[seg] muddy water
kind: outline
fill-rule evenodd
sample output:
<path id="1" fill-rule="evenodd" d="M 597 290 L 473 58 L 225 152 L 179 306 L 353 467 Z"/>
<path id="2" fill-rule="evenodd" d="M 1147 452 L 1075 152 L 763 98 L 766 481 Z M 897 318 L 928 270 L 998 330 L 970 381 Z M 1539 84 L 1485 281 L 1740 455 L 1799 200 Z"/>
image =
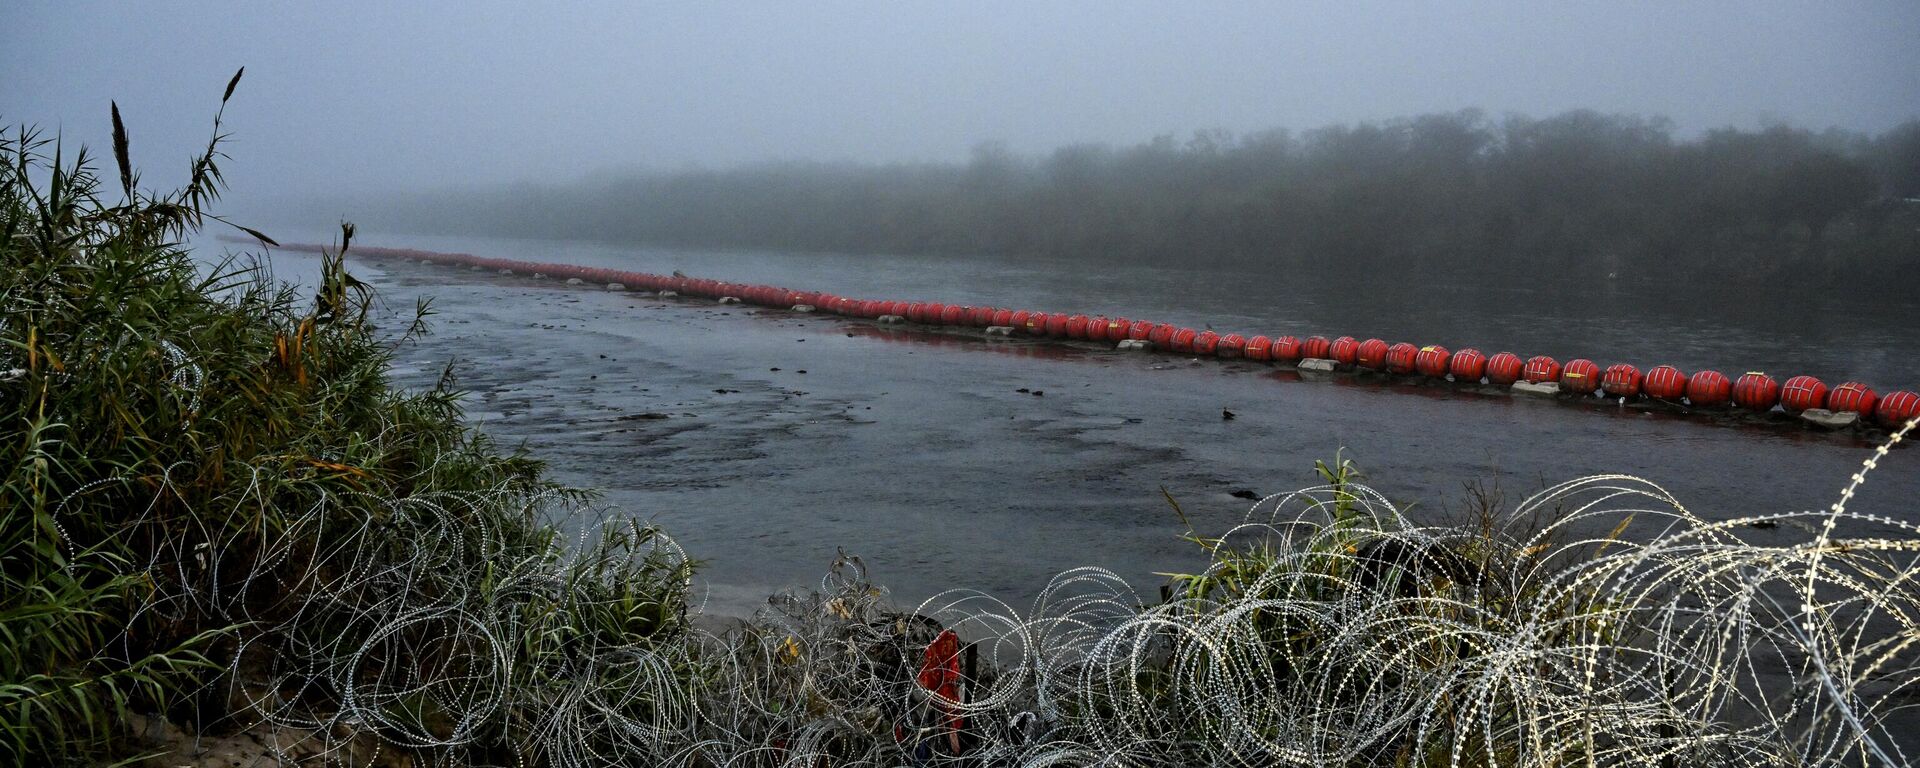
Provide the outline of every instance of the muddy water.
<path id="1" fill-rule="evenodd" d="M 699 558 L 714 608 L 743 611 L 777 587 L 814 583 L 839 549 L 862 555 L 898 596 L 911 602 L 947 587 L 968 586 L 1024 602 L 1055 573 L 1084 564 L 1113 568 L 1151 595 L 1163 572 L 1193 568 L 1200 560 L 1161 493 L 1170 493 L 1204 532 L 1236 523 L 1250 504 L 1231 492 L 1270 493 L 1313 484 L 1312 463 L 1345 448 L 1386 494 L 1431 517 L 1459 504 L 1463 480 L 1495 480 L 1514 496 L 1563 479 L 1604 472 L 1636 473 L 1662 484 L 1708 519 L 1828 505 L 1870 447 L 1852 438 L 1796 429 L 1718 426 L 1659 414 L 1456 393 L 1428 387 L 1306 380 L 1264 365 L 1143 355 L 1037 341 L 998 341 L 878 328 L 865 321 L 669 300 L 435 267 L 389 265 L 366 269 L 394 308 L 433 296 L 436 333 L 403 351 L 400 379 L 424 386 L 450 358 L 483 428 L 509 442 L 524 440 L 568 482 L 600 488 L 627 514 L 664 524 Z M 1342 300 L 1289 281 L 1137 271 L 1081 277 L 1049 265 L 623 250 L 578 244 L 385 238 L 379 244 L 783 283 L 859 296 L 925 298 L 1125 313 L 1236 330 L 1340 333 L 1637 362 L 1848 375 L 1894 387 L 1920 384 L 1912 362 L 1920 352 L 1913 306 L 1746 308 L 1705 317 L 1657 297 L 1565 292 L 1522 294 L 1429 286 L 1423 292 L 1382 286 Z M 1856 503 L 1911 520 L 1920 490 L 1920 455 L 1900 450 Z M 281 254 L 280 272 L 297 277 L 301 255 Z"/>

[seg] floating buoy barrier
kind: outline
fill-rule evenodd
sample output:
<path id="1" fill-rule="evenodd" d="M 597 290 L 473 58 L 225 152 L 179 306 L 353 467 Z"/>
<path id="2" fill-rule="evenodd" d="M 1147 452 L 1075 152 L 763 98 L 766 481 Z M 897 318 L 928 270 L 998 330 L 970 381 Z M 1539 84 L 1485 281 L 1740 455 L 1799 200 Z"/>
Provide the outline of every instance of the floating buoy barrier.
<path id="1" fill-rule="evenodd" d="M 355 246 L 354 256 L 396 259 L 423 267 L 452 266 L 506 277 L 561 280 L 567 285 L 651 293 L 661 298 L 686 297 L 871 320 L 884 325 L 912 324 L 985 330 L 987 335 L 1096 342 L 1122 349 L 1160 351 L 1282 365 L 1313 372 L 1350 371 L 1359 375 L 1413 382 L 1437 382 L 1483 392 L 1491 387 L 1573 401 L 1635 403 L 1639 407 L 1718 410 L 1737 405 L 1738 413 L 1795 420 L 1835 429 L 1896 428 L 1920 417 L 1920 393 L 1901 389 L 1881 396 L 1865 383 L 1850 380 L 1830 389 L 1820 378 L 1800 374 L 1779 382 L 1764 372 L 1749 371 L 1735 379 L 1710 369 L 1688 375 L 1671 365 L 1657 365 L 1645 371 L 1625 362 L 1602 367 L 1591 359 L 1577 358 L 1563 365 L 1549 355 L 1526 358 L 1505 351 L 1489 356 L 1469 346 L 1451 352 L 1447 347 L 1344 336 L 1243 335 L 1140 319 L 929 302 L 855 298 L 770 286 L 570 265 L 484 258 L 472 254 Z M 328 250 L 319 245 L 287 244 L 283 250 L 318 253 Z"/>

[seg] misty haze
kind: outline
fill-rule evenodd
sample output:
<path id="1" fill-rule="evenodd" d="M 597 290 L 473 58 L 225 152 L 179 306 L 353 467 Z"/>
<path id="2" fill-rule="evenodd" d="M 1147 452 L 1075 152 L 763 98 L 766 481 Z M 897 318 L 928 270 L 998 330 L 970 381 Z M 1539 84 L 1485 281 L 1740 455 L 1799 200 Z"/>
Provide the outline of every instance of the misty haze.
<path id="1" fill-rule="evenodd" d="M 1910 2 L 1619 4 L 532 4 L 128 5 L 30 0 L 0 7 L 0 553 L 0 764 L 188 766 L 1908 765 L 1920 763 L 1920 418 L 1920 10 Z"/>

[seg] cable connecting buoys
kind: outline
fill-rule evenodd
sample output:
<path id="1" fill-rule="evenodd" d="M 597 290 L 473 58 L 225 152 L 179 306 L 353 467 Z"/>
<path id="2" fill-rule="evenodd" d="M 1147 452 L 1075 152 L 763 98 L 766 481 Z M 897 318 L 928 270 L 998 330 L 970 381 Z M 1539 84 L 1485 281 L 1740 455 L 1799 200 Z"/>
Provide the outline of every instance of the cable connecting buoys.
<path id="1" fill-rule="evenodd" d="M 1409 342 L 1397 342 L 1388 347 L 1385 357 L 1385 368 L 1390 373 L 1398 375 L 1405 375 L 1414 372 L 1419 349 Z"/>
<path id="2" fill-rule="evenodd" d="M 1920 393 L 1908 390 L 1901 390 L 1888 393 L 1880 398 L 1876 406 L 1876 416 L 1882 425 L 1890 429 L 1897 429 L 1920 414 Z"/>
<path id="3" fill-rule="evenodd" d="M 1353 364 L 1359 367 L 1375 370 L 1384 370 L 1385 359 L 1389 346 L 1384 340 L 1377 338 L 1369 338 L 1359 343 Z"/>
<path id="4" fill-rule="evenodd" d="M 1524 373 L 1525 363 L 1515 354 L 1508 352 L 1500 352 L 1488 359 L 1486 367 L 1486 377 L 1489 382 L 1497 386 L 1510 386 L 1521 379 Z"/>
<path id="5" fill-rule="evenodd" d="M 1702 370 L 1689 377 L 1686 389 L 1686 396 L 1689 403 L 1697 407 L 1714 408 L 1722 407 L 1730 403 L 1731 381 L 1724 375 L 1714 370 Z"/>
<path id="6" fill-rule="evenodd" d="M 1561 371 L 1560 384 L 1563 391 L 1578 395 L 1590 395 L 1596 392 L 1600 385 L 1601 373 L 1598 365 L 1589 359 L 1578 358 L 1568 362 Z"/>
<path id="7" fill-rule="evenodd" d="M 1487 375 L 1488 359 L 1480 350 L 1468 347 L 1453 353 L 1450 359 L 1448 371 L 1456 382 L 1465 383 L 1480 383 Z"/>
<path id="8" fill-rule="evenodd" d="M 1792 415 L 1797 415 L 1806 410 L 1825 408 L 1829 391 L 1827 386 L 1819 379 L 1811 376 L 1802 375 L 1789 378 L 1783 385 L 1780 399 L 1783 410 Z"/>
<path id="9" fill-rule="evenodd" d="M 1672 365 L 1661 365 L 1647 371 L 1642 381 L 1642 391 L 1649 397 L 1677 402 L 1685 393 L 1687 377 Z"/>
<path id="10" fill-rule="evenodd" d="M 1754 412 L 1764 412 L 1772 410 L 1780 400 L 1781 387 L 1774 379 L 1763 372 L 1749 371 L 1735 380 L 1732 389 L 1732 399 L 1735 405 Z"/>
<path id="11" fill-rule="evenodd" d="M 1542 384 L 1559 382 L 1562 370 L 1560 363 L 1551 356 L 1539 355 L 1528 359 L 1523 367 L 1522 378 L 1531 383 Z"/>
<path id="12" fill-rule="evenodd" d="M 1863 419 L 1873 416 L 1878 399 L 1876 393 L 1869 387 L 1859 382 L 1848 381 L 1832 389 L 1827 396 L 1827 409 L 1836 412 L 1855 412 Z"/>
<path id="13" fill-rule="evenodd" d="M 1641 373 L 1636 367 L 1629 364 L 1616 364 L 1608 367 L 1602 376 L 1601 388 L 1608 395 L 1625 399 L 1637 397 L 1641 394 Z"/>
<path id="14" fill-rule="evenodd" d="M 1447 348 L 1436 345 L 1429 345 L 1418 350 L 1415 360 L 1415 367 L 1418 372 L 1432 378 L 1443 379 L 1449 374 L 1452 355 Z"/>

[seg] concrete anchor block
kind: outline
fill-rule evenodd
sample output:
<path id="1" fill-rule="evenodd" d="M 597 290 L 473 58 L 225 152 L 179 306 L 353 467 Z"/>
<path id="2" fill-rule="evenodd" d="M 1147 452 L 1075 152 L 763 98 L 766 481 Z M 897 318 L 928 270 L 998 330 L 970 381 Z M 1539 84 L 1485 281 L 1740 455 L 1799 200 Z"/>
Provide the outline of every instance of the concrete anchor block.
<path id="1" fill-rule="evenodd" d="M 421 259 L 418 263 L 424 266 L 433 266 L 434 262 L 430 260 L 425 259 Z"/>
<path id="2" fill-rule="evenodd" d="M 1555 397 L 1559 392 L 1559 387 L 1557 383 L 1551 382 L 1532 382 L 1521 380 L 1514 383 L 1510 389 L 1515 393 L 1546 397 Z"/>
<path id="3" fill-rule="evenodd" d="M 575 277 L 573 278 L 569 278 L 566 280 L 566 284 L 571 285 L 583 285 L 585 281 L 580 278 Z"/>
<path id="4" fill-rule="evenodd" d="M 1014 335 L 1015 329 L 1010 326 L 988 326 L 985 330 L 985 335 L 989 336 L 1010 337 Z"/>
<path id="5" fill-rule="evenodd" d="M 534 272 L 532 277 L 537 280 L 544 280 L 548 278 L 542 273 Z"/>
<path id="6" fill-rule="evenodd" d="M 791 307 L 791 311 L 798 313 L 811 313 L 816 311 L 816 309 L 813 305 L 801 304 L 796 304 Z"/>
<path id="7" fill-rule="evenodd" d="M 514 274 L 511 269 L 501 269 L 497 272 L 502 275 L 510 276 Z"/>
<path id="8" fill-rule="evenodd" d="M 470 268 L 471 271 L 482 271 L 485 269 L 479 265 L 472 265 Z"/>
<path id="9" fill-rule="evenodd" d="M 1815 425 L 1831 429 L 1841 429 L 1853 426 L 1859 422 L 1859 413 L 1851 411 L 1834 412 L 1826 409 L 1807 409 L 1800 414 L 1800 418 Z"/>
<path id="10" fill-rule="evenodd" d="M 665 298 L 673 298 L 679 295 L 676 291 L 664 290 L 656 294 L 660 297 Z"/>
<path id="11" fill-rule="evenodd" d="M 1147 352 L 1153 349 L 1152 341 L 1144 340 L 1127 339 L 1117 342 L 1115 349 L 1121 351 L 1128 351 Z"/>
<path id="12" fill-rule="evenodd" d="M 742 300 L 737 297 L 731 296 L 723 296 L 718 299 L 718 304 L 740 304 Z"/>
<path id="13" fill-rule="evenodd" d="M 1297 365 L 1297 369 L 1304 371 L 1317 372 L 1334 372 L 1337 367 L 1337 361 L 1323 358 L 1307 358 L 1301 360 Z"/>
<path id="14" fill-rule="evenodd" d="M 606 284 L 605 289 L 611 291 L 620 291 L 625 290 L 625 286 L 620 283 L 614 282 Z"/>
<path id="15" fill-rule="evenodd" d="M 905 316 L 888 314 L 889 315 L 882 315 L 877 318 L 877 323 L 889 325 L 904 324 L 906 320 Z"/>

